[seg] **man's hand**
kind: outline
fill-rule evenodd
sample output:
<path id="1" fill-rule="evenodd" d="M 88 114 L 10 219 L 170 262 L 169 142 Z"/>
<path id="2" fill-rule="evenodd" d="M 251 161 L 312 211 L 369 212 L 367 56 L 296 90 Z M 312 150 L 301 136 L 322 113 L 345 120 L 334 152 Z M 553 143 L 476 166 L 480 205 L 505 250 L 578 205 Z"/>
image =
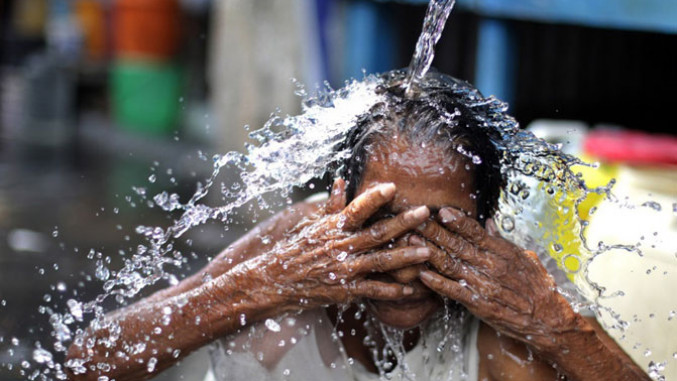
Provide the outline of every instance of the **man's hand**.
<path id="1" fill-rule="evenodd" d="M 440 294 L 463 303 L 476 316 L 502 333 L 529 344 L 540 350 L 547 351 L 555 344 L 552 339 L 558 333 L 576 329 L 579 319 L 565 298 L 558 293 L 555 282 L 542 265 L 535 253 L 524 250 L 498 236 L 491 235 L 475 220 L 452 208 L 443 208 L 439 213 L 436 221 L 428 221 L 416 230 L 427 239 L 426 245 L 432 250 L 431 262 L 438 272 L 424 271 L 420 276 L 423 283 Z"/>
<path id="2" fill-rule="evenodd" d="M 572 309 L 569 303 L 557 290 L 555 282 L 543 266 L 535 253 L 523 250 L 497 235 L 490 234 L 475 220 L 452 208 L 443 208 L 439 213 L 436 221 L 429 221 L 417 228 L 418 233 L 427 240 L 412 236 L 409 243 L 428 246 L 432 252 L 430 262 L 439 273 L 431 271 L 421 271 L 420 278 L 424 284 L 440 294 L 464 304 L 469 311 L 499 332 L 523 342 L 545 359 L 556 364 L 558 370 L 572 380 L 594 380 L 607 379 L 612 375 L 615 380 L 648 380 L 647 376 L 613 341 L 605 342 L 587 321 Z"/>
<path id="3" fill-rule="evenodd" d="M 403 212 L 394 217 L 379 221 L 367 228 L 362 227 L 367 220 L 394 197 L 396 187 L 392 184 L 380 184 L 362 193 L 346 206 L 344 181 L 337 180 L 324 210 L 302 222 L 286 238 L 267 253 L 242 263 L 228 273 L 228 282 L 234 276 L 238 279 L 244 300 L 249 299 L 251 291 L 256 294 L 255 299 L 264 300 L 278 315 L 281 311 L 309 309 L 324 305 L 349 303 L 358 298 L 384 299 L 389 300 L 402 298 L 413 293 L 413 289 L 405 285 L 366 279 L 366 275 L 372 272 L 387 272 L 427 261 L 430 256 L 430 249 L 418 246 L 399 247 L 392 249 L 376 249 L 415 228 L 429 217 L 429 211 L 425 206 Z"/>

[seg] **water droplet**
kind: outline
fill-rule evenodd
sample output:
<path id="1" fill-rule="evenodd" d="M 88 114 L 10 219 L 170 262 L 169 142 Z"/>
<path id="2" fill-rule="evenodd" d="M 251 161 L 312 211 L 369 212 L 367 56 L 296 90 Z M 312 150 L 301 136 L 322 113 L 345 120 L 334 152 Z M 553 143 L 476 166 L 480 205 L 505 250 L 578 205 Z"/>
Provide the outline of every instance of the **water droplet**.
<path id="1" fill-rule="evenodd" d="M 271 331 L 276 332 L 280 332 L 281 328 L 280 326 L 275 320 L 271 319 L 266 319 L 265 322 L 265 326 Z M 246 324 L 241 324 L 244 325 Z"/>
<path id="2" fill-rule="evenodd" d="M 657 363 L 653 361 L 649 361 L 648 371 L 649 375 L 652 380 L 666 381 L 665 380 L 665 376 L 661 374 L 665 369 L 667 362 L 659 362 Z"/>
<path id="3" fill-rule="evenodd" d="M 53 356 L 50 352 L 44 349 L 40 348 L 33 350 L 33 360 L 40 364 L 45 363 L 52 361 Z"/>
<path id="4" fill-rule="evenodd" d="M 647 207 L 652 209 L 656 211 L 661 211 L 662 209 L 661 204 L 657 202 L 653 201 L 647 201 L 640 205 L 643 207 Z"/>
<path id="5" fill-rule="evenodd" d="M 183 295 L 179 295 L 176 300 L 176 304 L 179 308 L 184 307 L 188 302 L 188 300 L 187 296 Z"/>
<path id="6" fill-rule="evenodd" d="M 154 371 L 157 363 L 157 359 L 155 357 L 151 357 L 148 361 L 147 366 L 147 372 L 151 373 L 152 372 Z"/>
<path id="7" fill-rule="evenodd" d="M 76 300 L 72 299 L 67 300 L 67 305 L 69 309 L 71 315 L 78 321 L 82 321 L 83 315 L 83 313 L 82 304 Z"/>
<path id="8" fill-rule="evenodd" d="M 109 269 L 105 266 L 104 266 L 102 261 L 97 261 L 97 266 L 95 272 L 95 277 L 99 279 L 100 280 L 104 281 L 108 279 L 110 275 L 110 273 Z"/>
<path id="9" fill-rule="evenodd" d="M 501 225 L 502 229 L 506 232 L 512 232 L 515 226 L 514 220 L 512 217 L 508 216 L 503 216 L 501 220 Z"/>

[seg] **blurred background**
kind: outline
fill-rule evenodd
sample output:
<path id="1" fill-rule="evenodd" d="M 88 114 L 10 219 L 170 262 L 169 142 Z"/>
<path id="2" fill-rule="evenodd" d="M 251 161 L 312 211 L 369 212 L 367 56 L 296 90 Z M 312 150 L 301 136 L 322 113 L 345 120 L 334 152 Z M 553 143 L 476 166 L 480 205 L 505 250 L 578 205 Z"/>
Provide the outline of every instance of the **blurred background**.
<path id="1" fill-rule="evenodd" d="M 48 339 L 45 308 L 60 309 L 74 293 L 85 300 L 100 291 L 100 283 L 92 280 L 96 261 L 87 257 L 91 248 L 118 262 L 139 241 L 133 229 L 138 225 L 166 225 L 168 214 L 148 205 L 148 198 L 166 189 L 186 196 L 211 172 L 210 155 L 241 149 L 248 133 L 245 126 L 257 129 L 276 111 L 291 115 L 301 110 L 294 79 L 311 90 L 324 83 L 338 88 L 348 79 L 407 66 L 422 26 L 427 1 L 309 0 L 0 0 L 0 365 L 0 380 L 20 380 L 21 361 L 30 358 L 36 341 Z M 656 201 L 633 214 L 601 206 L 591 221 L 590 240 L 639 242 L 651 234 L 659 238 L 645 249 L 650 261 L 639 264 L 607 259 L 599 279 L 627 281 L 634 273 L 658 268 L 676 272 L 677 222 L 677 124 L 674 117 L 677 82 L 677 1 L 650 0 L 458 0 L 438 46 L 434 66 L 441 71 L 474 83 L 486 95 L 493 94 L 509 103 L 511 113 L 524 125 L 573 153 L 602 163 L 601 170 L 583 174 L 593 184 L 602 185 L 616 177 L 618 194 L 639 205 L 648 200 Z M 242 232 L 208 224 L 192 234 L 183 250 L 194 253 L 195 260 L 181 270 L 185 275 L 196 270 Z M 665 304 L 664 317 L 652 327 L 654 334 L 675 333 L 675 297 L 662 302 L 675 284 L 675 275 L 646 283 L 647 287 L 629 301 L 644 299 L 650 305 Z M 203 350 L 157 378 L 164 380 L 200 380 L 208 366 Z M 672 343 L 651 350 L 666 355 L 667 371 L 675 368 Z M 646 346 L 625 346 L 646 367 Z M 619 216 L 634 223 L 618 227 Z"/>

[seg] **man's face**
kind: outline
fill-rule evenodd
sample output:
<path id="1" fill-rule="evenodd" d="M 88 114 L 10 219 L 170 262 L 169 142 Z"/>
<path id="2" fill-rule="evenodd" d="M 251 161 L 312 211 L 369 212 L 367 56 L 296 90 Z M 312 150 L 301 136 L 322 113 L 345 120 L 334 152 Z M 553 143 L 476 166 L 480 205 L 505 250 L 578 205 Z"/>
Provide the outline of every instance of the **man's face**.
<path id="1" fill-rule="evenodd" d="M 370 147 L 361 184 L 357 189 L 356 196 L 378 183 L 390 182 L 396 184 L 396 194 L 392 202 L 388 204 L 374 217 L 378 220 L 418 206 L 428 206 L 433 216 L 442 207 L 451 206 L 466 212 L 473 217 L 477 215 L 476 200 L 472 196 L 474 191 L 473 166 L 468 159 L 460 155 L 443 152 L 431 144 L 426 146 L 409 144 L 402 136 L 386 142 L 380 142 Z M 433 314 L 441 305 L 441 299 L 418 280 L 418 270 L 414 267 L 393 272 L 372 274 L 370 278 L 388 282 L 398 282 L 408 284 L 415 289 L 414 294 L 396 301 L 369 300 L 368 304 L 372 313 L 385 324 L 402 329 L 415 327 Z M 406 245 L 406 236 L 393 245 Z"/>

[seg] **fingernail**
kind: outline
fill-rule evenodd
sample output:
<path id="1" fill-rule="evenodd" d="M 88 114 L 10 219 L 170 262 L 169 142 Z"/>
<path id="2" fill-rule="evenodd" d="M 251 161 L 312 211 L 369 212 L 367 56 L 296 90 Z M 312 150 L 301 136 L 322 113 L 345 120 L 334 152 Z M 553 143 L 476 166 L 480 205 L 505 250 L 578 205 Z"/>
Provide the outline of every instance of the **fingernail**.
<path id="1" fill-rule="evenodd" d="M 427 247 L 425 248 L 419 248 L 415 250 L 416 256 L 422 258 L 429 257 L 430 253 L 430 251 Z"/>
<path id="2" fill-rule="evenodd" d="M 422 281 L 427 281 L 429 282 L 433 280 L 433 275 L 426 271 L 425 272 L 421 272 L 419 276 Z"/>
<path id="3" fill-rule="evenodd" d="M 422 206 L 417 208 L 412 211 L 412 215 L 417 219 L 421 219 L 426 218 L 429 216 L 429 210 L 426 206 Z"/>
<path id="4" fill-rule="evenodd" d="M 423 240 L 423 239 L 416 235 L 412 235 L 409 239 L 410 244 L 414 245 L 419 246 L 425 245 L 425 243 Z"/>
<path id="5" fill-rule="evenodd" d="M 379 185 L 379 193 L 384 197 L 389 197 L 393 195 L 396 189 L 395 185 L 392 183 L 388 183 L 384 184 Z"/>
<path id="6" fill-rule="evenodd" d="M 448 209 L 444 208 L 439 211 L 439 215 L 441 218 L 443 223 L 446 223 L 455 220 L 455 217 Z"/>
<path id="7" fill-rule="evenodd" d="M 427 222 L 423 222 L 423 223 L 419 225 L 416 229 L 420 231 L 424 230 L 426 228 L 427 224 Z"/>
<path id="8" fill-rule="evenodd" d="M 414 289 L 413 288 L 409 286 L 405 286 L 403 289 L 403 294 L 406 295 L 412 295 L 414 293 Z"/>

